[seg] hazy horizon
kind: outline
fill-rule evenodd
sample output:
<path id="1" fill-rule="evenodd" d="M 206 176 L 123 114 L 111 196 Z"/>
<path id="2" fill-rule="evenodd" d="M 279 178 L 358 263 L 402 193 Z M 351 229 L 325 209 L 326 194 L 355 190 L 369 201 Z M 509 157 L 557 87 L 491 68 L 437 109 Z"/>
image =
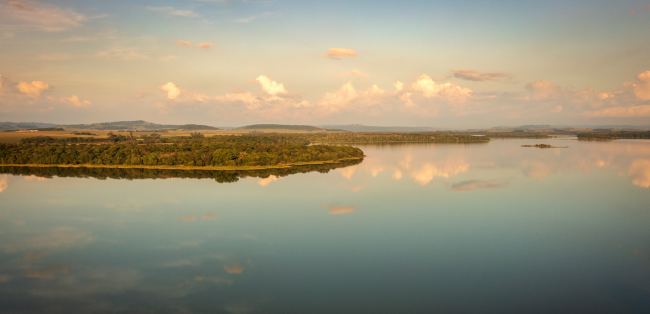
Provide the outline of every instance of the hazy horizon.
<path id="1" fill-rule="evenodd" d="M 316 2 L 294 1 L 79 1 L 4 1 L 0 2 L 0 120 L 71 124 L 134 120 L 153 121 L 160 124 L 187 123 L 226 126 L 268 123 L 321 125 L 330 124 L 359 124 L 377 126 L 416 126 L 459 129 L 536 124 L 565 125 L 647 125 L 650 114 L 650 42 L 639 40 L 638 31 L 650 28 L 650 5 L 627 0 L 614 3 L 610 1 L 483 2 L 474 0 L 458 3 L 423 1 L 340 1 Z"/>

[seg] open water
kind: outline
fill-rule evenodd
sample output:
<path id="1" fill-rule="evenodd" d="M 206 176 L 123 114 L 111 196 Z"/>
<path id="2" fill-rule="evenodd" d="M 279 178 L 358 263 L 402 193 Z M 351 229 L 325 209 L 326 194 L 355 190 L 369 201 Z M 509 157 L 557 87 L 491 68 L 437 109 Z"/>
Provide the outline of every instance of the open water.
<path id="1" fill-rule="evenodd" d="M 650 141 L 580 142 L 568 139 L 526 139 L 474 144 L 359 145 L 368 156 L 362 163 L 284 173 L 181 175 L 174 173 L 103 173 L 5 168 L 0 169 L 0 313 L 514 313 L 650 313 Z M 520 147 L 539 143 L 570 147 L 545 149 Z"/>

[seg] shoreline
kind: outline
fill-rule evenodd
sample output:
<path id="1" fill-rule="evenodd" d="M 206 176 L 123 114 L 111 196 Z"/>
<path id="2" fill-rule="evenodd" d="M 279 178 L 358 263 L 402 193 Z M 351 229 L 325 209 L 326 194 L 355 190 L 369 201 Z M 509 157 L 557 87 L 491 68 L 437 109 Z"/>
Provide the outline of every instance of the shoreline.
<path id="1" fill-rule="evenodd" d="M 4 166 L 11 167 L 31 167 L 52 168 L 56 167 L 67 168 L 102 168 L 125 169 L 144 169 L 167 170 L 206 170 L 213 171 L 236 170 L 252 170 L 275 169 L 290 168 L 298 166 L 307 165 L 332 164 L 347 160 L 356 160 L 365 158 L 365 155 L 361 157 L 351 157 L 334 160 L 310 162 L 302 162 L 286 164 L 262 166 L 181 166 L 170 166 L 158 165 L 154 166 L 138 165 L 104 165 L 82 164 L 73 165 L 67 164 L 0 164 L 0 167 Z"/>

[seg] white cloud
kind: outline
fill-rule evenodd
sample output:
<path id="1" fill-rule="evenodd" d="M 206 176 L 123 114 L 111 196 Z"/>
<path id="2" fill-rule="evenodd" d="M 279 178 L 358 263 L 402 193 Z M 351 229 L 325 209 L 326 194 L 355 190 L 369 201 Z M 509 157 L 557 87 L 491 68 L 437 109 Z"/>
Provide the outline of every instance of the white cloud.
<path id="1" fill-rule="evenodd" d="M 414 83 L 410 84 L 410 86 L 413 90 L 421 92 L 424 97 L 429 98 L 440 98 L 448 101 L 457 102 L 465 102 L 471 95 L 473 91 L 468 88 L 463 88 L 453 83 L 448 82 L 441 84 L 437 84 L 432 78 L 425 74 L 416 78 Z"/>
<path id="2" fill-rule="evenodd" d="M 77 95 L 73 95 L 69 97 L 65 97 L 61 98 L 62 102 L 67 104 L 78 108 L 83 107 L 88 107 L 92 105 L 91 101 L 85 100 L 80 100 L 78 96 Z"/>
<path id="3" fill-rule="evenodd" d="M 637 76 L 638 82 L 635 84 L 633 84 L 634 92 L 637 98 L 638 98 L 645 101 L 650 100 L 650 71 L 645 71 L 647 72 L 642 73 Z"/>
<path id="4" fill-rule="evenodd" d="M 283 84 L 273 81 L 269 78 L 263 75 L 259 75 L 256 79 L 260 84 L 261 85 L 263 90 L 270 95 L 274 96 L 278 94 L 287 94 L 287 92 Z"/>

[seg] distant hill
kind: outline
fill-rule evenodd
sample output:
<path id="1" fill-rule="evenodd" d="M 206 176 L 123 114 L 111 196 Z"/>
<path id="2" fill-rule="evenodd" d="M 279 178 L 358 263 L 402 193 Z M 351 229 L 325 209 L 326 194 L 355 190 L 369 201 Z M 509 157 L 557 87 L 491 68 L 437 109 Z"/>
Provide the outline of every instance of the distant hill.
<path id="1" fill-rule="evenodd" d="M 270 124 L 256 124 L 254 125 L 250 125 L 238 128 L 241 129 L 271 129 L 269 130 L 278 129 L 292 130 L 309 131 L 326 131 L 322 128 L 306 125 L 292 125 Z"/>
<path id="2" fill-rule="evenodd" d="M 436 131 L 441 129 L 430 127 L 405 127 L 391 126 L 387 127 L 377 126 L 369 126 L 357 124 L 351 124 L 349 125 L 322 125 L 319 127 L 330 129 L 336 129 L 355 132 L 409 132 L 432 131 Z"/>
<path id="3" fill-rule="evenodd" d="M 60 126 L 67 129 L 85 129 L 108 130 L 120 130 L 124 129 L 129 130 L 139 130 L 143 131 L 152 130 L 178 129 L 189 130 L 219 130 L 219 129 L 211 126 L 191 124 L 179 125 L 171 125 L 157 124 L 140 120 L 135 121 L 127 121 L 111 122 L 87 124 L 65 125 Z"/>
<path id="4" fill-rule="evenodd" d="M 26 129 L 49 128 L 59 126 L 56 124 L 47 123 L 25 122 L 0 122 L 0 130 L 13 130 Z"/>
<path id="5" fill-rule="evenodd" d="M 490 128 L 493 130 L 512 130 L 519 129 L 523 130 L 536 129 L 619 129 L 642 130 L 650 130 L 650 125 L 643 126 L 635 125 L 524 125 L 520 126 L 501 126 Z"/>

